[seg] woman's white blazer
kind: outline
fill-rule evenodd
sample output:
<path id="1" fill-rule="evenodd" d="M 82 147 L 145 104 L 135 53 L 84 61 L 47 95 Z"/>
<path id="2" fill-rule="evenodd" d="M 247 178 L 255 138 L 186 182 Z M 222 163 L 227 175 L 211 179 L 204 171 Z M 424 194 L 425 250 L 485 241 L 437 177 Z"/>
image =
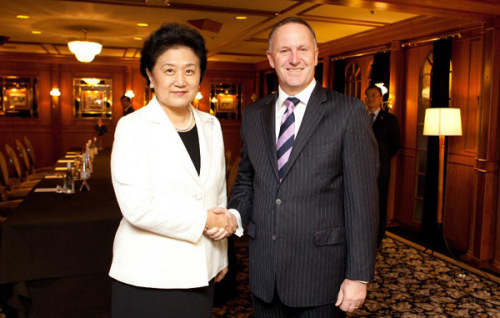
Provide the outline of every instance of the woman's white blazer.
<path id="1" fill-rule="evenodd" d="M 148 105 L 120 119 L 116 129 L 111 161 L 112 180 L 117 199 L 123 216 L 115 237 L 113 249 L 113 257 L 110 273 L 112 278 L 130 285 L 153 288 L 192 288 L 204 286 L 220 271 L 227 266 L 227 240 L 214 242 L 203 235 L 208 209 L 218 206 L 226 207 L 225 163 L 223 139 L 220 124 L 214 116 L 194 109 L 194 114 L 199 140 L 201 160 L 201 167 L 199 176 L 179 135 L 156 99 L 154 97 Z"/>

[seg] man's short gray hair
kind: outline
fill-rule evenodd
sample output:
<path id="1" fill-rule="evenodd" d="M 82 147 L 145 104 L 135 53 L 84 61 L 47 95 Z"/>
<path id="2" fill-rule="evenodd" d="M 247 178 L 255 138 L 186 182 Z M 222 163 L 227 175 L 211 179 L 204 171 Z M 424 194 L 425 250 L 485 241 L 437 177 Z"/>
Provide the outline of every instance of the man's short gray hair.
<path id="1" fill-rule="evenodd" d="M 289 17 L 282 20 L 275 25 L 271 30 L 269 34 L 268 47 L 269 51 L 272 51 L 272 41 L 275 31 L 280 27 L 286 24 L 293 23 L 295 23 L 303 25 L 307 27 L 311 33 L 313 40 L 314 44 L 314 48 L 317 49 L 317 42 L 315 33 L 311 26 L 305 21 L 299 18 L 295 17 Z"/>

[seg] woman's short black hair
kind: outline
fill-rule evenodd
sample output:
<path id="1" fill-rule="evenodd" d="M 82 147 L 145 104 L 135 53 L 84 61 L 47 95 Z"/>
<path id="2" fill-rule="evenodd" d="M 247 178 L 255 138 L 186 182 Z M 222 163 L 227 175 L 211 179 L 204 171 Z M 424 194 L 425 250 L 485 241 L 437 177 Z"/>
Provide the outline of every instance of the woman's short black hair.
<path id="1" fill-rule="evenodd" d="M 191 49 L 199 59 L 201 72 L 200 79 L 200 84 L 207 67 L 207 61 L 205 45 L 205 40 L 197 30 L 186 26 L 174 23 L 171 23 L 163 25 L 149 36 L 146 40 L 141 51 L 140 66 L 141 73 L 145 78 L 148 85 L 151 83 L 148 76 L 146 70 L 152 71 L 160 55 L 169 49 L 176 47 L 187 47 Z"/>

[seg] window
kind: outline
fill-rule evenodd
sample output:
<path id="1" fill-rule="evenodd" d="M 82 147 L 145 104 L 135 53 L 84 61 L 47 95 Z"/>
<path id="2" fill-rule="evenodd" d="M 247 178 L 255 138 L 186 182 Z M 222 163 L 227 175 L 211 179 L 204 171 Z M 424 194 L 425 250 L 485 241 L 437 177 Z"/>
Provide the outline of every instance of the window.
<path id="1" fill-rule="evenodd" d="M 416 160 L 416 170 L 414 218 L 418 222 L 422 221 L 426 174 L 427 168 L 427 146 L 428 137 L 423 135 L 423 129 L 426 109 L 430 107 L 431 103 L 431 84 L 433 60 L 433 53 L 431 52 L 427 57 L 423 65 L 420 73 L 419 90 L 419 95 L 417 119 L 417 137 Z M 449 91 L 450 107 L 451 105 L 451 94 L 452 66 L 450 61 Z"/>
<path id="2" fill-rule="evenodd" d="M 345 73 L 345 94 L 358 98 L 361 98 L 361 69 L 357 63 L 351 63 L 347 65 Z"/>

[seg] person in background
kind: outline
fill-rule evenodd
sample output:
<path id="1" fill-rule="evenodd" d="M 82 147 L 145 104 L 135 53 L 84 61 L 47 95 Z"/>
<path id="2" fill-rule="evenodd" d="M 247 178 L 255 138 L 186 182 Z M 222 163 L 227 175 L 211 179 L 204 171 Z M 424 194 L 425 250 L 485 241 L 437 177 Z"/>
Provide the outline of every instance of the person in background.
<path id="1" fill-rule="evenodd" d="M 377 147 L 366 110 L 362 102 L 354 98 L 324 88 L 313 78 L 318 59 L 318 47 L 313 29 L 303 20 L 293 17 L 280 21 L 269 33 L 268 61 L 278 74 L 279 92 L 261 99 L 245 108 L 241 130 L 242 147 L 238 175 L 232 190 L 228 207 L 240 213 L 242 225 L 248 225 L 250 272 L 249 277 L 256 317 L 341 317 L 362 305 L 367 294 L 367 284 L 374 274 L 378 220 L 377 188 L 378 160 Z"/>
<path id="2" fill-rule="evenodd" d="M 397 117 L 382 108 L 383 96 L 381 88 L 371 84 L 365 91 L 365 105 L 370 114 L 372 122 L 372 128 L 378 144 L 380 167 L 378 183 L 379 195 L 379 208 L 380 220 L 377 246 L 380 247 L 383 238 L 385 234 L 386 223 L 387 219 L 387 198 L 390 179 L 391 159 L 396 153 L 400 147 L 400 127 Z"/>
<path id="3" fill-rule="evenodd" d="M 116 129 L 111 161 L 112 180 L 117 199 L 123 216 L 116 234 L 113 247 L 113 259 L 109 275 L 113 278 L 112 289 L 112 317 L 120 318 L 191 317 L 212 317 L 214 281 L 219 282 L 227 272 L 227 241 L 225 237 L 234 232 L 237 218 L 228 213 L 213 213 L 211 207 L 226 206 L 226 167 L 224 157 L 224 147 L 220 123 L 214 116 L 197 110 L 191 104 L 198 90 L 207 65 L 205 42 L 197 30 L 177 24 L 165 24 L 149 36 L 142 49 L 140 63 L 141 72 L 156 95 L 146 106 L 120 119 Z"/>
<path id="4" fill-rule="evenodd" d="M 133 107 L 132 106 L 131 99 L 127 96 L 123 95 L 120 99 L 123 111 L 123 116 L 125 116 L 135 111 Z"/>

